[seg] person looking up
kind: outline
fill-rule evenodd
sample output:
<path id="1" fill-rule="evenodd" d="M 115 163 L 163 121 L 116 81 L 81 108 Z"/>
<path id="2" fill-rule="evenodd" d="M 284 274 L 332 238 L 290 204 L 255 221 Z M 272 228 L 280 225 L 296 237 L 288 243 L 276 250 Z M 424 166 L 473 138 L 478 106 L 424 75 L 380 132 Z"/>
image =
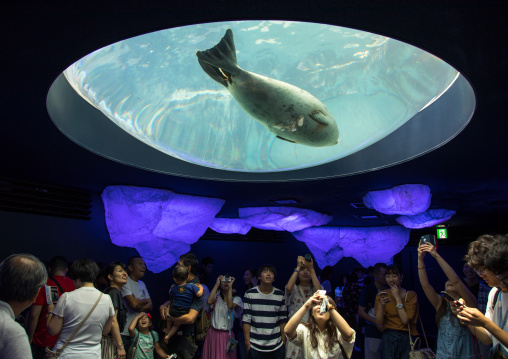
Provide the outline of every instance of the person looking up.
<path id="1" fill-rule="evenodd" d="M 363 288 L 360 295 L 358 310 L 358 315 L 365 320 L 365 334 L 364 349 L 365 359 L 381 359 L 381 332 L 377 329 L 376 322 L 376 318 L 374 314 L 376 297 L 379 292 L 387 288 L 385 276 L 387 265 L 383 263 L 376 263 L 373 268 L 374 278 L 374 282 L 366 287 Z"/>
<path id="2" fill-rule="evenodd" d="M 47 331 L 52 336 L 58 335 L 58 339 L 52 351 L 61 359 L 101 359 L 101 342 L 102 336 L 110 332 L 115 312 L 111 299 L 108 295 L 104 295 L 93 286 L 100 270 L 96 263 L 88 259 L 79 259 L 72 264 L 68 274 L 73 281 L 76 288 L 74 291 L 63 293 L 56 305 L 52 303 L 48 305 Z M 68 339 L 74 334 L 72 341 Z"/>
<path id="3" fill-rule="evenodd" d="M 264 358 L 283 359 L 285 355 L 284 343 L 286 339 L 284 333 L 284 328 L 287 321 L 287 310 L 284 298 L 284 292 L 274 287 L 273 283 L 276 277 L 276 271 L 274 265 L 263 265 L 259 270 L 259 285 L 247 291 L 244 297 L 243 326 L 244 337 L 249 359 Z"/>
<path id="4" fill-rule="evenodd" d="M 144 277 L 146 270 L 146 265 L 143 259 L 138 256 L 134 256 L 128 259 L 128 272 L 127 283 L 122 286 L 122 293 L 123 301 L 127 309 L 127 315 L 126 324 L 123 331 L 121 333 L 125 351 L 128 351 L 131 341 L 128 329 L 130 323 L 139 312 L 149 312 L 152 308 L 152 302 L 145 283 L 140 280 Z"/>
<path id="5" fill-rule="evenodd" d="M 142 312 L 137 314 L 129 325 L 128 330 L 132 340 L 133 345 L 130 351 L 129 358 L 136 359 L 154 359 L 154 351 L 162 358 L 169 359 L 170 357 L 160 346 L 158 333 L 152 329 L 152 322 L 149 314 Z"/>
<path id="6" fill-rule="evenodd" d="M 429 283 L 424 261 L 424 257 L 428 253 L 436 260 L 448 279 L 445 285 L 445 291 L 454 298 L 464 298 L 468 306 L 473 307 L 477 307 L 477 301 L 475 297 L 468 289 L 455 272 L 443 258 L 438 253 L 433 245 L 427 242 L 418 246 L 418 273 L 421 284 L 425 294 L 430 302 L 436 310 L 436 320 L 438 328 L 436 358 L 461 359 L 469 359 L 475 357 L 474 343 L 468 329 L 460 324 L 458 320 L 451 310 L 450 301 L 440 296 Z"/>
<path id="7" fill-rule="evenodd" d="M 306 303 L 309 298 L 313 296 L 316 290 L 323 289 L 315 272 L 313 260 L 311 257 L 309 262 L 302 256 L 297 256 L 297 265 L 285 288 L 286 305 L 288 306 L 289 314 L 289 319 Z M 286 342 L 286 358 L 302 358 L 301 347 L 291 342 Z M 309 310 L 304 315 L 302 319 L 304 321 L 308 321 Z"/>
<path id="8" fill-rule="evenodd" d="M 328 297 L 329 305 L 326 312 L 321 312 L 321 306 L 323 298 L 318 292 L 306 301 L 304 305 L 298 310 L 288 322 L 284 329 L 286 335 L 289 341 L 300 347 L 304 359 L 347 359 L 351 357 L 355 340 L 355 332 L 338 312 L 333 304 L 332 298 Z M 303 317 L 307 313 L 308 319 L 308 323 L 302 322 Z"/>
<path id="9" fill-rule="evenodd" d="M 128 277 L 125 265 L 120 262 L 112 262 L 104 269 L 104 273 L 109 286 L 103 290 L 104 293 L 109 295 L 112 301 L 115 312 L 112 323 L 111 335 L 108 339 L 107 343 L 115 345 L 107 345 L 103 342 L 102 349 L 102 359 L 111 359 L 116 358 L 121 359 L 125 359 L 126 353 L 121 336 L 121 334 L 125 328 L 127 320 L 127 309 L 125 303 L 123 302 L 121 292 L 123 287 L 127 282 Z"/>
<path id="10" fill-rule="evenodd" d="M 19 324 L 15 322 L 15 318 L 35 301 L 41 288 L 43 288 L 47 280 L 47 273 L 44 264 L 35 256 L 28 254 L 13 254 L 0 263 L 0 356 L 7 358 L 31 358 L 32 355 L 27 333 Z"/>
<path id="11" fill-rule="evenodd" d="M 169 293 L 171 303 L 169 311 L 169 317 L 167 320 L 167 330 L 168 332 L 164 339 L 165 343 L 179 330 L 179 324 L 174 324 L 173 319 L 189 313 L 194 297 L 202 298 L 203 292 L 203 288 L 199 283 L 192 284 L 186 282 L 189 274 L 189 270 L 186 266 L 177 265 L 173 271 L 173 279 L 176 285 L 172 285 Z"/>
<path id="12" fill-rule="evenodd" d="M 385 274 L 386 281 L 390 289 L 384 290 L 379 292 L 376 297 L 375 309 L 376 323 L 378 329 L 382 334 L 381 343 L 382 359 L 405 359 L 409 358 L 410 344 L 408 333 L 414 336 L 419 334 L 416 328 L 418 316 L 418 305 L 416 293 L 402 288 L 401 284 L 403 276 L 397 266 L 392 264 L 387 267 Z"/>
<path id="13" fill-rule="evenodd" d="M 27 330 L 31 344 L 32 352 L 34 359 L 44 359 L 46 355 L 45 347 L 52 348 L 56 343 L 58 337 L 49 335 L 46 328 L 47 308 L 47 300 L 45 286 L 39 290 L 38 295 L 34 303 L 30 308 L 27 324 Z M 75 288 L 73 281 L 67 276 L 68 266 L 67 261 L 64 257 L 56 256 L 49 261 L 49 277 L 45 285 L 52 287 L 57 292 L 59 297 L 64 293 L 73 291 Z"/>
<path id="14" fill-rule="evenodd" d="M 179 317 L 173 319 L 174 323 L 180 326 L 178 333 L 182 333 L 180 334 L 194 345 L 196 341 L 195 323 L 204 306 L 204 298 L 203 297 L 194 297 L 188 313 Z M 189 272 L 187 279 L 187 284 L 194 284 L 199 283 L 199 278 L 197 277 L 198 265 L 199 262 L 194 254 L 189 252 L 180 256 L 176 266 L 183 266 L 187 268 Z M 162 320 L 166 320 L 169 314 L 170 304 L 170 300 L 160 306 L 160 312 Z"/>
<path id="15" fill-rule="evenodd" d="M 233 296 L 233 286 L 236 278 L 226 275 L 217 277 L 218 278 L 207 299 L 207 303 L 210 305 L 211 317 L 211 324 L 204 343 L 202 354 L 202 359 L 236 359 L 237 355 L 236 350 L 226 351 L 230 338 L 236 340 L 234 332 L 232 332 L 235 313 L 241 313 L 243 308 L 243 300 L 238 296 Z"/>

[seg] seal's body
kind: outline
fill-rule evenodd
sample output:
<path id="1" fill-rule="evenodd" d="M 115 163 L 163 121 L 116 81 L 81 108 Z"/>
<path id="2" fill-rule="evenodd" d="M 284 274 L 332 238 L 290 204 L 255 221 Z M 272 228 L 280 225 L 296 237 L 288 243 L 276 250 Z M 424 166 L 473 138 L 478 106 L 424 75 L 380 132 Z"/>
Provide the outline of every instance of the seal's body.
<path id="1" fill-rule="evenodd" d="M 309 93 L 293 85 L 243 70 L 238 66 L 232 31 L 228 29 L 220 42 L 214 47 L 205 51 L 198 51 L 196 55 L 203 70 L 213 79 L 226 87 L 244 110 L 252 117 L 260 122 L 279 138 L 287 141 L 314 147 L 332 146 L 338 143 L 339 132 L 335 121 L 329 110 L 316 98 Z"/>

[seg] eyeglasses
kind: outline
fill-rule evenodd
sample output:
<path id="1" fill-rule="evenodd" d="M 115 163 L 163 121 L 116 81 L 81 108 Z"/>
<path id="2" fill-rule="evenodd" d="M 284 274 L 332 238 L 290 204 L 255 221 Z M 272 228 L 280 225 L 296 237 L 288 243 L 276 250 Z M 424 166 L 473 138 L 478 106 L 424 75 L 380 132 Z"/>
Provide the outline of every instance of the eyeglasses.
<path id="1" fill-rule="evenodd" d="M 486 275 L 486 267 L 484 267 L 482 268 L 474 269 L 474 270 L 479 276 L 483 276 Z"/>

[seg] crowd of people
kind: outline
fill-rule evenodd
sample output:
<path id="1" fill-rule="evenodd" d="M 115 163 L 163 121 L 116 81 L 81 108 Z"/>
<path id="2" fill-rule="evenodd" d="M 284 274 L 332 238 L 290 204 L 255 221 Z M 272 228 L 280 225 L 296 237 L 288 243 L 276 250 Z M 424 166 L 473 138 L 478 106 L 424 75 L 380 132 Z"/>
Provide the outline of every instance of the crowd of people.
<path id="1" fill-rule="evenodd" d="M 295 269 L 283 288 L 273 287 L 278 272 L 273 265 L 263 265 L 258 269 L 248 268 L 243 271 L 243 289 L 235 290 L 235 277 L 224 273 L 212 280 L 213 258 L 205 257 L 200 263 L 194 254 L 188 253 L 181 256 L 172 273 L 174 283 L 169 290 L 168 301 L 159 306 L 161 320 L 155 326 L 150 313 L 155 308 L 143 279 L 147 267 L 141 257 L 131 257 L 126 264 L 114 262 L 101 269 L 90 259 L 76 260 L 69 268 L 65 257 L 54 257 L 47 268 L 36 256 L 25 254 L 12 255 L 0 263 L 0 356 L 8 358 L 201 358 L 205 359 L 268 358 L 287 359 L 333 358 L 350 359 L 354 354 L 369 359 L 408 359 L 415 337 L 424 334 L 419 331 L 419 301 L 427 300 L 435 310 L 437 329 L 436 358 L 507 358 L 508 278 L 508 237 L 501 235 L 483 235 L 469 245 L 461 276 L 444 260 L 431 243 L 419 244 L 416 268 L 425 299 L 418 298 L 416 291 L 402 287 L 403 275 L 398 265 L 379 263 L 370 268 L 357 268 L 343 277 L 343 285 L 332 291 L 333 268 L 327 267 L 318 276 L 311 255 L 297 256 Z M 444 288 L 434 288 L 430 285 L 424 258 L 431 256 L 447 278 Z M 23 326 L 14 320 L 24 313 Z"/>

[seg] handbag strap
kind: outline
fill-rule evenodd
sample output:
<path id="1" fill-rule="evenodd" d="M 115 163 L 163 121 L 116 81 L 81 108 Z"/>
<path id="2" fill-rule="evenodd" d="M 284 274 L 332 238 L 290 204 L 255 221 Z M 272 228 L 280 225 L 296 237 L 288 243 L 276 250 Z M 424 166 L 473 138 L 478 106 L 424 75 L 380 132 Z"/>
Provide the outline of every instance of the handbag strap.
<path id="1" fill-rule="evenodd" d="M 234 315 L 234 303 L 233 306 L 231 317 L 229 315 L 229 310 L 228 313 L 228 321 L 229 333 L 229 337 L 231 337 L 231 329 L 233 325 Z"/>
<path id="2" fill-rule="evenodd" d="M 66 292 L 59 283 L 54 277 L 55 276 L 52 276 L 48 279 L 51 279 L 57 286 L 59 288 L 61 293 L 65 293 Z"/>
<path id="3" fill-rule="evenodd" d="M 420 323 L 427 348 L 430 348 L 426 335 L 423 324 L 421 318 L 419 311 L 418 314 L 418 319 Z M 409 337 L 411 348 L 411 350 L 414 350 L 414 346 L 415 346 L 420 338 L 417 338 L 414 342 L 412 341 L 410 325 L 408 321 L 408 329 Z M 407 298 L 408 290 L 406 293 L 405 299 L 405 303 L 407 302 Z"/>
<path id="4" fill-rule="evenodd" d="M 61 355 L 60 354 L 71 341 L 90 316 L 93 312 L 99 303 L 104 293 L 100 292 L 100 294 L 97 300 L 91 309 L 86 316 L 72 333 L 66 341 L 62 347 L 57 349 L 57 356 Z"/>

